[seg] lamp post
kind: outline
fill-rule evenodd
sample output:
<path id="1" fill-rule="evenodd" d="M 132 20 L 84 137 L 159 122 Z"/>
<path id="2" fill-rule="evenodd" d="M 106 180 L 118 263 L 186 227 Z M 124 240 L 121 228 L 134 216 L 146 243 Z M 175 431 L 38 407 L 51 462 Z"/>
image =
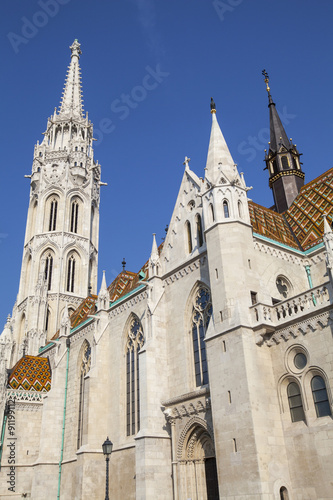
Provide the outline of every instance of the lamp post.
<path id="1" fill-rule="evenodd" d="M 103 453 L 106 457 L 106 487 L 105 500 L 109 500 L 109 456 L 111 455 L 112 451 L 113 443 L 109 440 L 108 436 L 102 446 L 103 452 Z"/>

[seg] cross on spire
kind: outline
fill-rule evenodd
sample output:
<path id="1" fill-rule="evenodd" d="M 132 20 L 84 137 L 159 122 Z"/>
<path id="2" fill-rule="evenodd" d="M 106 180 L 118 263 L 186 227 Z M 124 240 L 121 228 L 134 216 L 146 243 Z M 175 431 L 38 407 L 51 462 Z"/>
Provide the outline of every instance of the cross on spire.
<path id="1" fill-rule="evenodd" d="M 185 165 L 185 168 L 188 169 L 189 167 L 189 163 L 191 159 L 186 156 L 185 157 L 185 161 L 184 159 L 183 165 Z"/>

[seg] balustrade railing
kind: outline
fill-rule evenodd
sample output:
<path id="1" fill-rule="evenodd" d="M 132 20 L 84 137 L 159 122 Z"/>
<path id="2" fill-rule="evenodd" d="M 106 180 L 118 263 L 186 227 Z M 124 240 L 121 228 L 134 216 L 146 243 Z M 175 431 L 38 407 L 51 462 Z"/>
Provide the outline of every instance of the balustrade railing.
<path id="1" fill-rule="evenodd" d="M 331 287 L 329 283 L 311 289 L 306 292 L 289 298 L 274 305 L 270 305 L 258 303 L 250 307 L 254 324 L 260 323 L 271 324 L 272 326 L 276 326 L 293 318 L 300 317 L 306 314 L 329 304 L 330 298 Z"/>

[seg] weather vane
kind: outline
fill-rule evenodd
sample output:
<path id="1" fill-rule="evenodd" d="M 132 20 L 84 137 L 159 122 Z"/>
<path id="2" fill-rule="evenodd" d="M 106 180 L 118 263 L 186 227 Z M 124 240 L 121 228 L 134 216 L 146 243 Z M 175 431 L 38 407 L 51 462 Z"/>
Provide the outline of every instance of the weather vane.
<path id="1" fill-rule="evenodd" d="M 270 92 L 270 88 L 268 84 L 269 84 L 269 76 L 266 70 L 264 68 L 262 71 L 262 75 L 264 76 L 264 80 L 266 84 L 266 88 L 267 92 Z"/>

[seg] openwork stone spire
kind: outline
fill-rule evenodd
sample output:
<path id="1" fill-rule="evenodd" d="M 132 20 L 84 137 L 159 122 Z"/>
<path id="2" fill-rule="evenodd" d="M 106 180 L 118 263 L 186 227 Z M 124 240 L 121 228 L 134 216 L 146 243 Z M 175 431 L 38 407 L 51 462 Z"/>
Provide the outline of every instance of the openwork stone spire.
<path id="1" fill-rule="evenodd" d="M 82 90 L 81 87 L 81 72 L 79 64 L 79 58 L 81 53 L 80 44 L 76 38 L 70 47 L 71 51 L 71 60 L 66 77 L 66 79 L 63 94 L 60 106 L 60 115 L 64 114 L 67 116 L 83 118 Z"/>

